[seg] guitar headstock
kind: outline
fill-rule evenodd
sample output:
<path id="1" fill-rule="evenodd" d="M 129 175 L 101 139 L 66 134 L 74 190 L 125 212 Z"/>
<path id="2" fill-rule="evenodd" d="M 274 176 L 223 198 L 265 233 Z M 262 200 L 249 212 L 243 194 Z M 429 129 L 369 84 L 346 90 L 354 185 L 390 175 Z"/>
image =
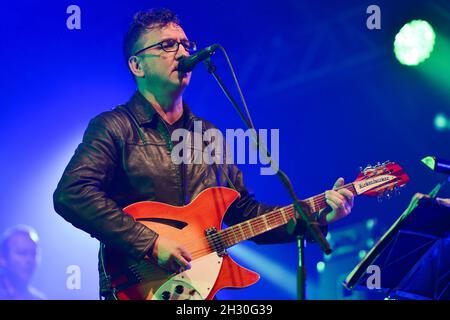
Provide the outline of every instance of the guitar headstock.
<path id="1" fill-rule="evenodd" d="M 377 165 L 373 166 L 370 165 L 364 168 L 353 183 L 356 193 L 359 195 L 363 194 L 369 196 L 376 196 L 379 198 L 384 197 L 391 198 L 393 195 L 398 193 L 400 188 L 404 186 L 409 180 L 408 176 L 401 167 L 401 166 L 394 162 L 387 161 L 382 164 L 378 163 Z"/>

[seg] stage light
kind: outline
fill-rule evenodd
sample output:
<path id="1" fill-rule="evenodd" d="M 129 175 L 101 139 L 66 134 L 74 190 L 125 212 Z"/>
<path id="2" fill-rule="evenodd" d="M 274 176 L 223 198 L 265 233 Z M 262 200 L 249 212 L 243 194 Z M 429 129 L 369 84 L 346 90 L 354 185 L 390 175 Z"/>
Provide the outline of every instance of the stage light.
<path id="1" fill-rule="evenodd" d="M 449 128 L 449 122 L 447 118 L 444 114 L 440 113 L 439 113 L 435 116 L 434 121 L 434 125 L 436 130 L 441 131 Z"/>
<path id="2" fill-rule="evenodd" d="M 325 263 L 321 261 L 317 263 L 316 267 L 318 272 L 320 273 L 324 272 L 325 268 Z"/>
<path id="3" fill-rule="evenodd" d="M 375 225 L 376 224 L 375 219 L 368 219 L 366 222 L 366 227 L 368 230 L 372 230 Z"/>
<path id="4" fill-rule="evenodd" d="M 433 50 L 436 36 L 432 26 L 427 21 L 421 20 L 413 20 L 402 27 L 395 37 L 394 46 L 394 53 L 399 62 L 405 65 L 414 66 L 419 64 L 428 59 Z"/>
<path id="5" fill-rule="evenodd" d="M 374 239 L 370 238 L 366 240 L 366 245 L 368 248 L 372 248 L 374 244 L 375 244 Z"/>
<path id="6" fill-rule="evenodd" d="M 360 250 L 358 254 L 359 258 L 362 259 L 366 256 L 367 252 L 364 250 Z"/>

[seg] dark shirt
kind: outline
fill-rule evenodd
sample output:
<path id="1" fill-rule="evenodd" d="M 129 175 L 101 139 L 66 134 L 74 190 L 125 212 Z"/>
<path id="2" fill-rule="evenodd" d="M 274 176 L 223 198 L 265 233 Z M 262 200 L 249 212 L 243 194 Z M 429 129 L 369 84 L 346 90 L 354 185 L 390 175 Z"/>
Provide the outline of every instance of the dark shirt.
<path id="1" fill-rule="evenodd" d="M 166 125 L 169 131 L 170 135 L 177 129 L 185 128 L 187 120 L 185 114 L 183 114 L 177 121 L 170 125 L 171 124 L 166 123 Z"/>

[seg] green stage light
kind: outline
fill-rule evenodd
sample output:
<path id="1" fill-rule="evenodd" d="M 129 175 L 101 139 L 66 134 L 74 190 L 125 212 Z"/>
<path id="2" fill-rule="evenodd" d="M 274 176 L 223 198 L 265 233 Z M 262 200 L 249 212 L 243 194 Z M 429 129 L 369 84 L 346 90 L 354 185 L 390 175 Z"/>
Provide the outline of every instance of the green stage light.
<path id="1" fill-rule="evenodd" d="M 400 63 L 410 66 L 414 66 L 419 64 L 429 58 L 430 55 L 433 50 L 436 36 L 434 30 L 428 22 L 423 20 L 413 20 L 402 27 L 395 37 L 394 46 L 394 52 Z"/>
<path id="2" fill-rule="evenodd" d="M 367 252 L 364 250 L 360 250 L 358 254 L 360 260 L 361 259 L 362 259 L 366 256 Z"/>
<path id="3" fill-rule="evenodd" d="M 324 272 L 325 268 L 325 263 L 323 261 L 319 261 L 316 266 L 318 272 L 320 273 Z"/>
<path id="4" fill-rule="evenodd" d="M 436 161 L 435 157 L 429 156 L 427 156 L 421 160 L 424 164 L 432 170 L 435 170 L 436 165 Z"/>
<path id="5" fill-rule="evenodd" d="M 449 125 L 448 120 L 444 114 L 440 113 L 439 113 L 435 116 L 434 123 L 435 129 L 440 131 L 443 130 L 447 129 Z"/>

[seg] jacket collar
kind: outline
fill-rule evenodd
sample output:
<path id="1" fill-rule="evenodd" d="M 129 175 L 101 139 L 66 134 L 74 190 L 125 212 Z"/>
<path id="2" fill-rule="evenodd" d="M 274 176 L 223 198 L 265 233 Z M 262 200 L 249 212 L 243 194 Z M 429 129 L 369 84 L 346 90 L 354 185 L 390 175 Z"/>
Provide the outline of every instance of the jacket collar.
<path id="1" fill-rule="evenodd" d="M 137 90 L 128 102 L 127 102 L 126 106 L 133 115 L 137 121 L 140 126 L 150 123 L 158 118 L 162 120 L 161 118 L 149 101 Z M 190 122 L 196 117 L 183 99 L 183 117 L 186 117 Z"/>

